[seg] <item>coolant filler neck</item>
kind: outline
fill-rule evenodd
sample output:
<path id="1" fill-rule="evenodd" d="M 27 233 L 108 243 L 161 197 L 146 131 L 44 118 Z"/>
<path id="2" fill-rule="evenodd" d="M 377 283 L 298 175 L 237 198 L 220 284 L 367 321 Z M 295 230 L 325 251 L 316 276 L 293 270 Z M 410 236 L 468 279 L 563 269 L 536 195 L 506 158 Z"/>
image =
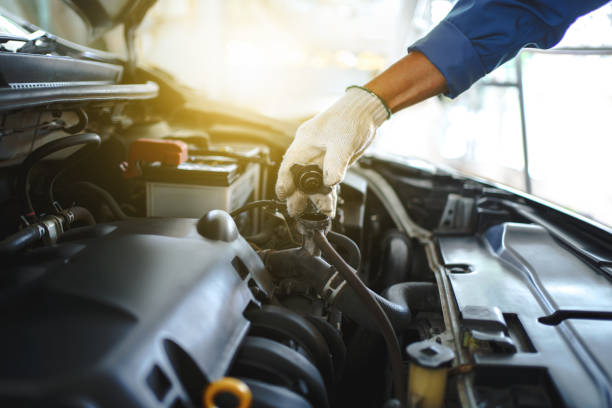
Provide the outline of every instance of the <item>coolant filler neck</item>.
<path id="1" fill-rule="evenodd" d="M 320 232 L 327 234 L 331 228 L 331 219 L 327 215 L 320 213 L 306 213 L 296 218 L 296 230 L 302 235 L 303 239 L 302 247 L 310 254 L 314 256 L 320 256 L 320 250 L 314 241 L 314 237 L 315 233 Z"/>
<path id="2" fill-rule="evenodd" d="M 315 207 L 310 203 L 307 212 L 295 218 L 297 232 L 303 237 L 303 248 L 310 254 L 314 256 L 320 256 L 321 253 L 314 241 L 314 237 L 315 233 L 322 232 L 327 235 L 331 228 L 331 218 L 317 211 Z M 306 194 L 327 194 L 331 191 L 331 187 L 323 185 L 323 173 L 319 166 L 315 165 L 305 165 L 295 164 L 290 168 L 296 188 Z"/>

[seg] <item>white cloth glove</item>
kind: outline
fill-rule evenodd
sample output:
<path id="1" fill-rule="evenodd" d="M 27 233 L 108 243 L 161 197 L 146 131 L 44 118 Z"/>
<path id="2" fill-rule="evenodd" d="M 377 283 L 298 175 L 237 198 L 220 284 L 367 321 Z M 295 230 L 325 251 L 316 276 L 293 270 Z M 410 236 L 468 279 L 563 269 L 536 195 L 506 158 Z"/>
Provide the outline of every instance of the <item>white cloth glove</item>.
<path id="1" fill-rule="evenodd" d="M 293 217 L 304 212 L 310 199 L 321 212 L 334 218 L 336 209 L 337 197 L 336 186 L 344 179 L 347 167 L 359 158 L 374 138 L 377 128 L 390 116 L 390 112 L 381 100 L 374 94 L 362 88 L 350 87 L 344 96 L 334 103 L 331 107 L 305 122 L 298 128 L 294 140 L 287 150 L 281 163 L 276 186 L 276 194 L 280 200 L 287 200 L 288 213 Z M 332 188 L 330 193 L 308 195 L 296 189 L 290 169 L 295 164 L 305 165 L 312 164 L 318 165 L 323 170 L 323 183 Z"/>

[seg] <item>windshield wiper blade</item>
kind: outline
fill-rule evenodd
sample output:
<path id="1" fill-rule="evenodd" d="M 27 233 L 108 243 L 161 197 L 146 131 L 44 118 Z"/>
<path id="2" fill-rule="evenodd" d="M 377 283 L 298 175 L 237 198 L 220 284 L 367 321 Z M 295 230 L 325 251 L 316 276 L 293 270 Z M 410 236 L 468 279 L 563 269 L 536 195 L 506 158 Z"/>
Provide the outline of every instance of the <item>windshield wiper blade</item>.
<path id="1" fill-rule="evenodd" d="M 16 41 L 27 43 L 44 36 L 48 41 L 52 41 L 55 45 L 55 52 L 61 55 L 76 58 L 118 65 L 125 65 L 125 58 L 107 51 L 91 48 L 56 36 L 41 29 L 35 25 L 23 19 L 8 12 L 0 6 L 0 17 L 5 17 L 15 24 L 30 32 L 30 34 L 20 37 L 7 34 L 0 34 L 8 40 L 0 43 L 0 49 L 5 51 L 20 52 L 25 52 L 25 49 L 16 50 L 12 48 L 8 49 L 2 45 L 4 42 Z M 41 54 L 43 52 L 33 49 L 33 53 Z"/>

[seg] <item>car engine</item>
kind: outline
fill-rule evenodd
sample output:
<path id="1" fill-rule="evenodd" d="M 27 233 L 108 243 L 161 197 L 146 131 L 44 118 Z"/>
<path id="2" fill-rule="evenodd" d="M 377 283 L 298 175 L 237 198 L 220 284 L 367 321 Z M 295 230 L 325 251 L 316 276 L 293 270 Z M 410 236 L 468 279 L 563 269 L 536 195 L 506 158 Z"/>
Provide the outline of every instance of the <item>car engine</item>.
<path id="1" fill-rule="evenodd" d="M 338 188 L 338 212 L 332 220 L 313 209 L 292 218 L 273 192 L 278 164 L 295 128 L 215 107 L 197 109 L 158 72 L 140 70 L 121 83 L 89 86 L 0 88 L 0 326 L 0 406 L 118 407 L 517 407 L 610 406 L 612 364 L 607 352 L 612 329 L 612 250 L 608 231 L 528 196 L 416 160 L 375 156 L 361 158 Z M 320 189 L 320 168 L 296 168 L 295 182 L 304 192 Z"/>
<path id="2" fill-rule="evenodd" d="M 380 231 L 382 221 L 367 201 L 367 181 L 353 171 L 342 184 L 342 203 L 334 220 L 313 209 L 297 218 L 290 217 L 283 203 L 265 197 L 261 191 L 271 186 L 267 145 L 243 145 L 224 151 L 213 146 L 208 137 L 182 131 L 161 139 L 138 138 L 126 144 L 126 162 L 108 160 L 109 139 L 102 144 L 99 134 L 78 132 L 44 143 L 26 155 L 10 179 L 15 181 L 16 199 L 7 201 L 6 209 L 22 213 L 19 230 L 0 242 L 3 260 L 2 321 L 7 335 L 0 340 L 5 349 L 0 398 L 4 405 L 95 406 L 200 406 L 208 397 L 215 406 L 240 406 L 247 394 L 256 407 L 300 406 L 311 407 L 400 404 L 405 390 L 401 349 L 395 334 L 410 329 L 413 316 L 423 311 L 442 319 L 437 286 L 433 281 L 411 281 L 414 246 L 409 236 L 396 230 Z M 362 250 L 376 251 L 370 233 L 382 237 L 385 253 L 379 258 L 362 256 Z M 304 169 L 300 176 L 306 184 L 316 182 L 316 169 Z M 439 364 L 447 366 L 455 355 L 445 346 L 435 343 L 448 356 Z M 189 218 L 198 199 L 203 210 L 200 218 Z M 339 271 L 352 275 L 361 286 L 355 289 Z M 164 159 L 179 151 L 180 164 L 166 163 Z M 366 287 L 361 280 L 387 290 L 382 295 Z M 91 161 L 108 170 L 92 176 Z M 386 321 L 386 337 L 379 335 L 381 319 Z M 68 151 L 64 156 L 51 161 L 45 158 Z M 378 313 L 364 302 L 364 297 L 378 307 Z M 89 115 L 77 110 L 77 122 Z M 220 196 L 230 197 L 228 202 L 214 201 Z M 112 184 L 104 179 L 115 172 Z M 364 392 L 353 389 L 358 383 Z"/>

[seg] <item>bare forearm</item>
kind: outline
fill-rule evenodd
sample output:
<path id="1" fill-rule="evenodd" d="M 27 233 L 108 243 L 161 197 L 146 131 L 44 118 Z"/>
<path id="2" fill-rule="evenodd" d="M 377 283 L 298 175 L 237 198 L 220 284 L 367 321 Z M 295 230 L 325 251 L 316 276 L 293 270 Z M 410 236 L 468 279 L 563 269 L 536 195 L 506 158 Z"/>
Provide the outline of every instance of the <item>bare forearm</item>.
<path id="1" fill-rule="evenodd" d="M 401 59 L 364 86 L 372 91 L 384 101 L 392 112 L 396 112 L 402 109 L 444 92 L 447 90 L 445 78 L 435 66 L 422 54 L 418 52 L 412 52 Z"/>

